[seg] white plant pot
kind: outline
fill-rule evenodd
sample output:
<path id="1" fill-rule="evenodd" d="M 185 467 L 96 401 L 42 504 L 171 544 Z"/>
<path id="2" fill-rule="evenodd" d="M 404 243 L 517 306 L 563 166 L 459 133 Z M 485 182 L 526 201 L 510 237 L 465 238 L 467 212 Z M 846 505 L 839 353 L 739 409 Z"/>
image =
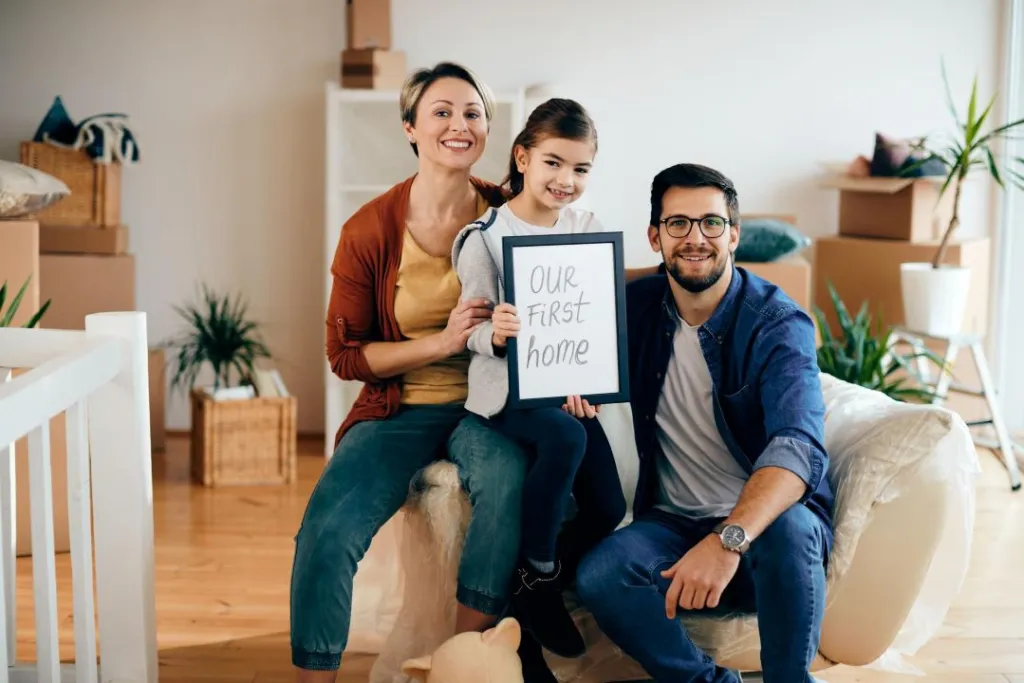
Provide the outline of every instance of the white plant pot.
<path id="1" fill-rule="evenodd" d="M 901 268 L 901 283 L 904 312 L 904 325 L 911 330 L 930 335 L 947 336 L 962 332 L 969 292 L 971 271 L 964 267 L 944 265 L 937 269 L 932 268 L 931 263 L 902 263 Z"/>

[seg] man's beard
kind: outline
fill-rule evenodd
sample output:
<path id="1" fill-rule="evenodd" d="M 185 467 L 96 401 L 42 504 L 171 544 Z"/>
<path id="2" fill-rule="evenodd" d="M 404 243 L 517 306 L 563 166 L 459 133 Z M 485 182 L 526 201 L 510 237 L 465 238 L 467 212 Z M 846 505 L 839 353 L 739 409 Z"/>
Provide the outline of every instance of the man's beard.
<path id="1" fill-rule="evenodd" d="M 686 291 L 696 294 L 703 292 L 716 284 L 723 275 L 730 261 L 728 253 L 723 256 L 720 252 L 710 251 L 698 252 L 679 252 L 671 260 L 666 259 L 666 268 L 671 277 Z M 703 255 L 708 253 L 715 261 L 713 268 L 706 276 L 696 277 L 689 277 L 682 274 L 680 261 L 687 255 Z"/>

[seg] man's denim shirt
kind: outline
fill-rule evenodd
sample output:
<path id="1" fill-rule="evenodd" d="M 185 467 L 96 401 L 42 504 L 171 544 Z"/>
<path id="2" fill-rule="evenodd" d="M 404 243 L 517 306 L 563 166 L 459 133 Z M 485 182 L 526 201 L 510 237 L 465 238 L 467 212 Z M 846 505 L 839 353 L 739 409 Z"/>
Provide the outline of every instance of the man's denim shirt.
<path id="1" fill-rule="evenodd" d="M 831 548 L 834 496 L 827 477 L 828 459 L 824 446 L 824 404 L 816 355 L 815 328 L 810 316 L 776 286 L 742 268 L 733 266 L 731 285 L 714 313 L 697 331 L 712 381 L 715 419 L 729 452 L 749 474 L 764 466 L 782 467 L 794 473 L 808 485 L 800 502 L 810 508 L 825 524 L 827 543 Z M 655 415 L 668 365 L 671 361 L 676 324 L 672 311 L 675 305 L 665 273 L 631 282 L 627 287 L 627 307 L 631 402 L 640 466 L 634 509 L 637 518 L 653 506 L 656 489 L 654 460 L 662 455 L 656 435 Z"/>

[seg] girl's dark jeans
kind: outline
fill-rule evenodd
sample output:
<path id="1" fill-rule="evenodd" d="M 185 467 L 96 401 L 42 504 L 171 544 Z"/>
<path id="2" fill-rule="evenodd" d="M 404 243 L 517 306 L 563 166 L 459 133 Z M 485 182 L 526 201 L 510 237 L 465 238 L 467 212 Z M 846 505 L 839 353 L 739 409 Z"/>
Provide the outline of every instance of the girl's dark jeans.
<path id="1" fill-rule="evenodd" d="M 626 505 L 612 450 L 599 421 L 595 418 L 577 418 L 556 407 L 507 410 L 491 419 L 495 426 L 503 433 L 525 445 L 531 462 L 523 487 L 522 522 L 522 556 L 540 562 L 550 562 L 556 560 L 556 547 L 560 530 L 569 510 L 570 494 L 574 497 L 579 512 L 563 533 L 563 564 L 574 565 L 580 554 L 613 531 L 625 515 Z"/>

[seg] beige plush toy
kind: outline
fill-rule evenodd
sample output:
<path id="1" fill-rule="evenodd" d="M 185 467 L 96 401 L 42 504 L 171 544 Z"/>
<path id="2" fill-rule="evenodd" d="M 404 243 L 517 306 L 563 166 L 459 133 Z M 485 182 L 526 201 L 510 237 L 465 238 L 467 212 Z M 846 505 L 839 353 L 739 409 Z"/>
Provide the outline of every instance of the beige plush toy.
<path id="1" fill-rule="evenodd" d="M 433 654 L 404 661 L 402 668 L 403 673 L 423 683 L 523 683 L 522 667 L 518 652 L 521 639 L 521 627 L 514 618 L 505 618 L 494 627 L 484 632 L 465 632 L 454 636 L 441 645 Z"/>

